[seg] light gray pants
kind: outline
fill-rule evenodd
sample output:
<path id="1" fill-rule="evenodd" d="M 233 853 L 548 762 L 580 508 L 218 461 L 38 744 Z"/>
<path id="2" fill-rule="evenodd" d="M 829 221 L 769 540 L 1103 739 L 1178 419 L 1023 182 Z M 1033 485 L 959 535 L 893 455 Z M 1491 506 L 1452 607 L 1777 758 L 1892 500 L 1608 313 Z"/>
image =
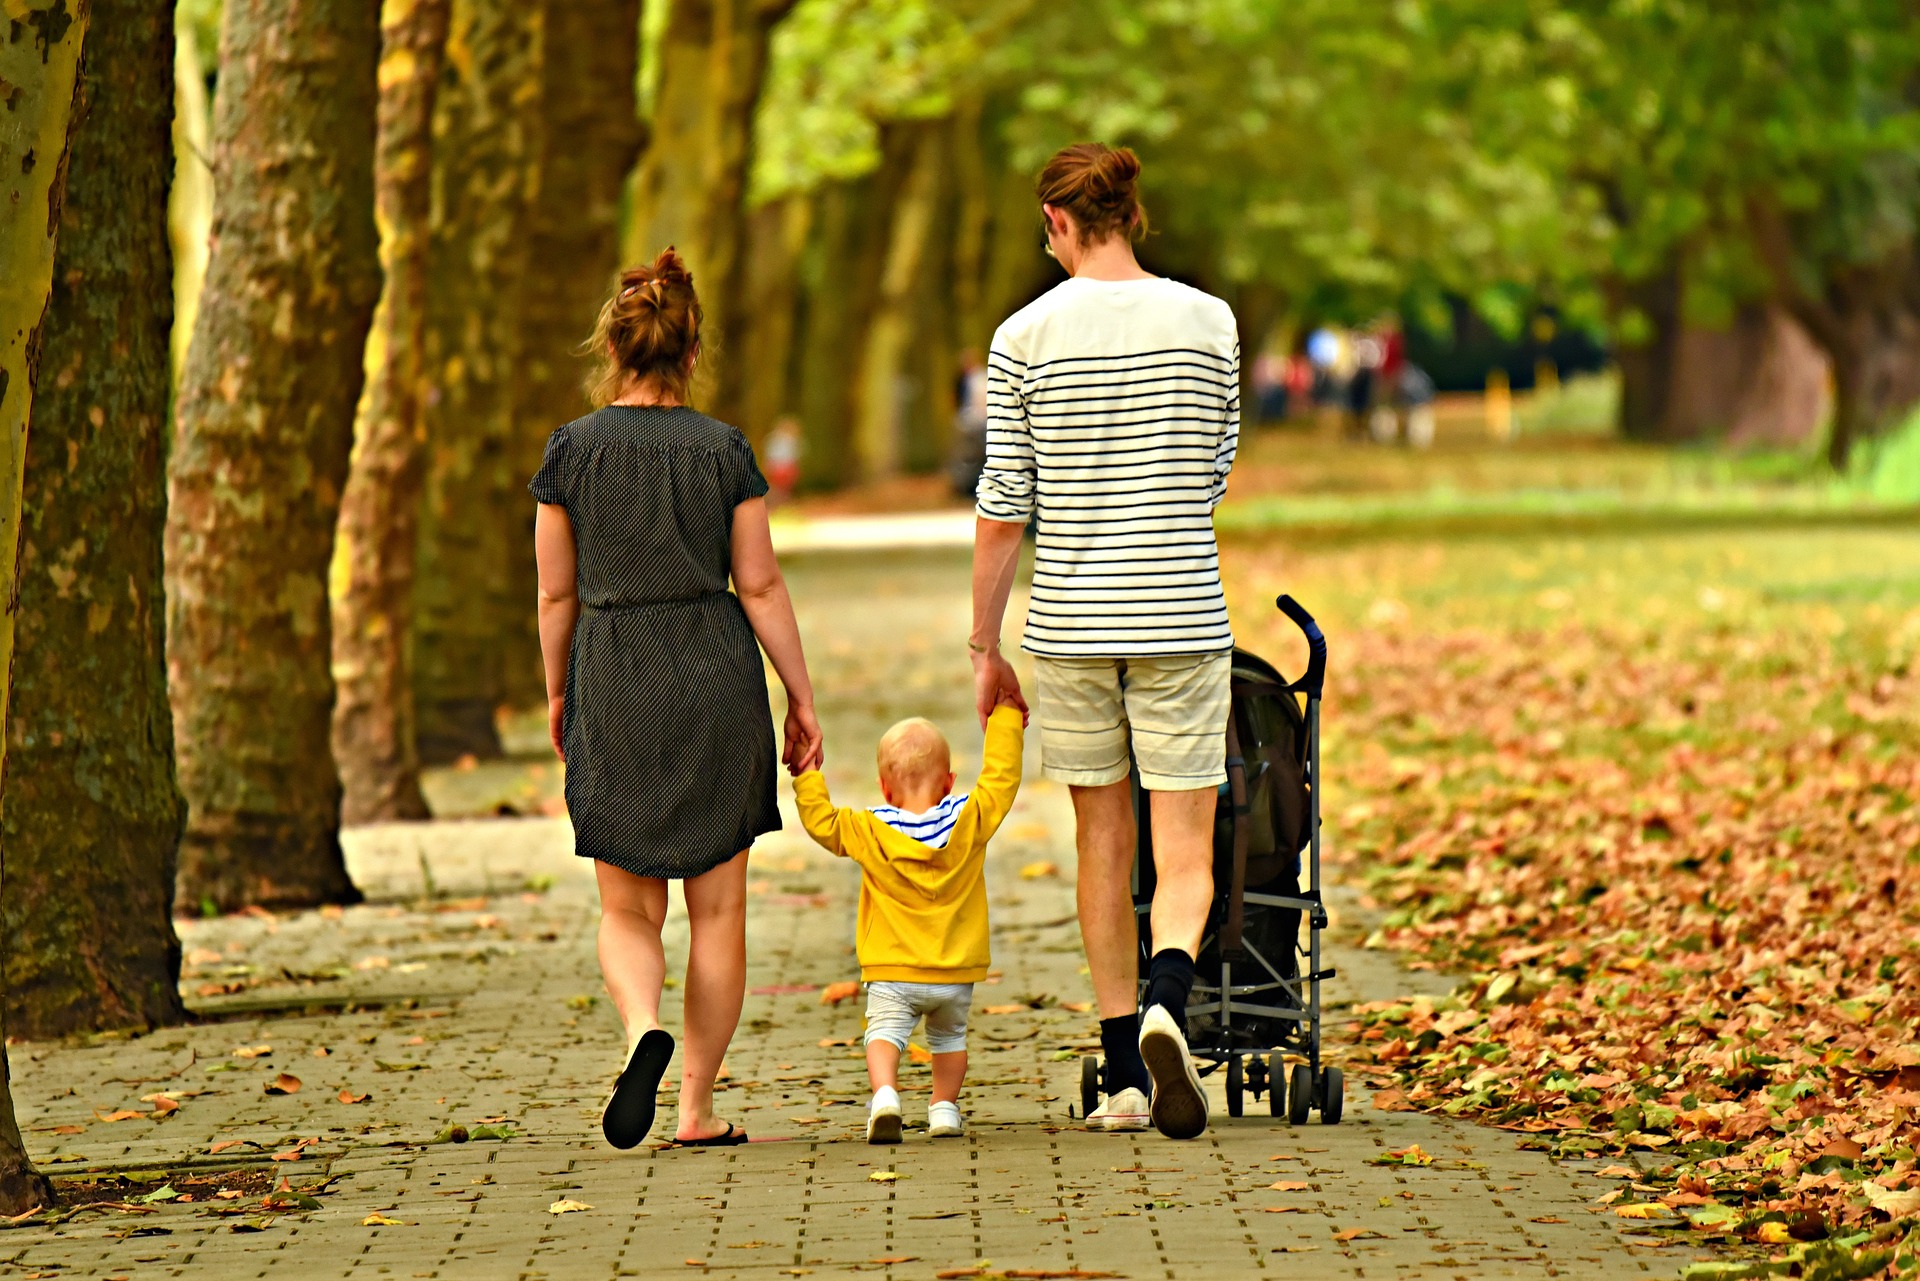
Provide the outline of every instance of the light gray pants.
<path id="1" fill-rule="evenodd" d="M 883 1040 L 904 1051 L 910 1034 L 923 1015 L 925 1019 L 928 1049 L 935 1054 L 963 1051 L 967 1048 L 966 1033 L 973 987 L 971 983 L 937 984 L 913 982 L 879 981 L 867 983 L 866 1043 Z"/>

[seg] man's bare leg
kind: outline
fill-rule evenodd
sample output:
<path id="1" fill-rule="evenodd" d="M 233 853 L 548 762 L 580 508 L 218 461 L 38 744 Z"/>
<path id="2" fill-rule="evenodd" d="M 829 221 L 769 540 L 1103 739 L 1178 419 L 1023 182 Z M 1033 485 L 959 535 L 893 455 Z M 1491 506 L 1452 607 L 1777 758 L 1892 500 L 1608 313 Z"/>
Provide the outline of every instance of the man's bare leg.
<path id="1" fill-rule="evenodd" d="M 1078 868 L 1076 892 L 1082 935 L 1100 1017 L 1108 1102 L 1088 1120 L 1097 1129 L 1141 1129 L 1146 1124 L 1145 1105 L 1150 1079 L 1138 1048 L 1138 989 L 1139 939 L 1131 891 L 1131 874 L 1137 844 L 1130 782 L 1124 781 L 1104 786 L 1071 786 L 1075 809 Z M 1122 1097 L 1130 1089 L 1138 1095 Z"/>
<path id="2" fill-rule="evenodd" d="M 1213 821 L 1217 803 L 1215 788 L 1152 792 L 1151 807 L 1156 883 L 1151 913 L 1153 948 L 1141 1019 L 1140 1052 L 1153 1080 L 1151 1112 L 1154 1127 L 1171 1138 L 1196 1138 L 1208 1125 L 1208 1106 L 1185 1041 L 1185 1012 L 1196 972 L 1194 967 L 1212 901 Z"/>

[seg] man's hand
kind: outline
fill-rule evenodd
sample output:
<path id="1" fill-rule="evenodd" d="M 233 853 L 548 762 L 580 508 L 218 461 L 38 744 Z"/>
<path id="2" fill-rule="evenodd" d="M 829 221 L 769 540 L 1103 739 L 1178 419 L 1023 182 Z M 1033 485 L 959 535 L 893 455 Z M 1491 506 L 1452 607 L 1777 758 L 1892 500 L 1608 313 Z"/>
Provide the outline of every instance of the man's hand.
<path id="1" fill-rule="evenodd" d="M 971 650 L 976 694 L 976 708 L 982 728 L 996 707 L 1006 705 L 1017 707 L 1022 713 L 1024 724 L 1029 714 L 1028 706 L 1022 694 L 1018 678 L 1006 657 L 996 647 L 985 653 Z"/>

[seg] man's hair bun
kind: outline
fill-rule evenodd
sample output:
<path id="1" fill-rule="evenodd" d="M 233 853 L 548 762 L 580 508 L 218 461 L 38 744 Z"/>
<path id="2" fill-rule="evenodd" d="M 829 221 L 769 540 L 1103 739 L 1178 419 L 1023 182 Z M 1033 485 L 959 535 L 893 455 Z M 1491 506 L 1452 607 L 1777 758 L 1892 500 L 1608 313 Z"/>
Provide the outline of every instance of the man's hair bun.
<path id="1" fill-rule="evenodd" d="M 651 264 L 624 269 L 613 295 L 602 307 L 591 343 L 592 351 L 606 362 L 588 388 L 594 403 L 604 405 L 616 399 L 631 380 L 653 381 L 684 400 L 690 378 L 688 359 L 698 342 L 703 311 L 684 261 L 670 245 Z"/>
<path id="2" fill-rule="evenodd" d="M 1041 203 L 1065 210 L 1072 216 L 1088 243 L 1098 243 L 1119 234 L 1137 240 L 1148 230 L 1147 216 L 1137 194 L 1140 162 L 1131 148 L 1114 148 L 1098 142 L 1077 143 L 1056 153 L 1043 168 L 1036 182 L 1036 193 Z"/>

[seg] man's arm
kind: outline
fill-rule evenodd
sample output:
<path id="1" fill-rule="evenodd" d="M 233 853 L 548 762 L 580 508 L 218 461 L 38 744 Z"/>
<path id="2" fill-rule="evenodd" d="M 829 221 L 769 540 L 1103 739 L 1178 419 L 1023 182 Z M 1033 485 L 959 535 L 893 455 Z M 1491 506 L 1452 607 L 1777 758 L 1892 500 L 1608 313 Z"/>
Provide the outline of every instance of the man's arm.
<path id="1" fill-rule="evenodd" d="M 1237 340 L 1234 345 L 1229 378 L 1229 386 L 1223 406 L 1221 436 L 1216 448 L 1210 506 L 1217 507 L 1225 498 L 1228 477 L 1236 457 L 1241 425 L 1240 370 L 1241 353 Z"/>
<path id="2" fill-rule="evenodd" d="M 1000 636 L 1018 562 L 1024 527 L 1034 510 L 1037 470 L 1021 384 L 1024 364 L 1004 335 L 997 335 L 988 360 L 988 414 L 986 462 L 979 482 L 973 576 L 973 619 L 968 643 L 974 674 L 977 713 L 983 727 L 1003 696 L 1015 703 L 1024 715 L 1028 709 L 1011 665 L 1000 650 Z"/>

